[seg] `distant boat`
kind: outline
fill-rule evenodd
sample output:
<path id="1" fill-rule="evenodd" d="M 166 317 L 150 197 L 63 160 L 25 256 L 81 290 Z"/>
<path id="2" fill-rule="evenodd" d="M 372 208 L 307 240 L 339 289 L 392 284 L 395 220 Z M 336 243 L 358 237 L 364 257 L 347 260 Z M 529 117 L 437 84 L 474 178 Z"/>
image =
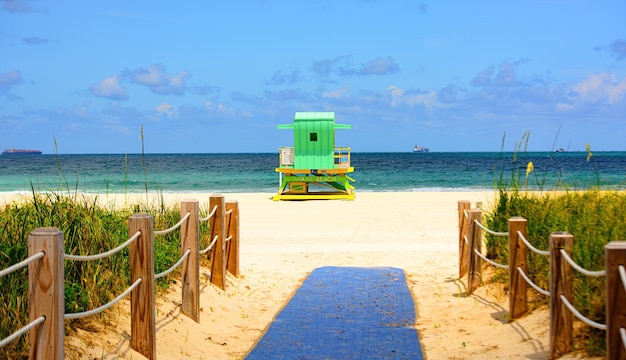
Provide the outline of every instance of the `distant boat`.
<path id="1" fill-rule="evenodd" d="M 416 153 L 428 153 L 430 151 L 428 147 L 415 145 L 413 149 L 413 152 Z"/>
<path id="2" fill-rule="evenodd" d="M 15 149 L 14 149 L 7 149 L 3 151 L 2 155 L 38 155 L 42 154 L 42 151 L 38 150 Z"/>
<path id="3" fill-rule="evenodd" d="M 561 147 L 557 149 L 556 152 L 559 153 L 563 153 L 567 151 L 563 148 Z"/>

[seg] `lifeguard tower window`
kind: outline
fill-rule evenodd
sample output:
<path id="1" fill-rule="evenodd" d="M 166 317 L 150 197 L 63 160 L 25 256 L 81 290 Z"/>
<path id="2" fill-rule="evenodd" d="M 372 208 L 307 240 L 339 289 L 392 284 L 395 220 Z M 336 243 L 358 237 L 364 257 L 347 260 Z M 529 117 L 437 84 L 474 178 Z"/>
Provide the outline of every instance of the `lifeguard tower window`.
<path id="1" fill-rule="evenodd" d="M 310 135 L 310 141 L 313 142 L 317 142 L 318 137 L 316 132 L 311 132 Z"/>

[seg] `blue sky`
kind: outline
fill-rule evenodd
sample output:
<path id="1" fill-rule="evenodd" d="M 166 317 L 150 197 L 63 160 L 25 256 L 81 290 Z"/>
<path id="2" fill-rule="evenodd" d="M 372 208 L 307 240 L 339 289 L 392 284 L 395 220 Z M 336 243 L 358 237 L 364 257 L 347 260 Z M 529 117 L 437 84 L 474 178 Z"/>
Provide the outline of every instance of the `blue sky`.
<path id="1" fill-rule="evenodd" d="M 596 151 L 626 150 L 626 1 L 568 1 L 564 0 L 486 1 L 323 0 L 311 1 L 245 0 L 235 1 L 76 1 L 0 0 L 0 148 L 34 148 L 53 154 L 55 138 L 60 153 L 141 153 L 140 131 L 143 125 L 145 152 L 154 153 L 273 152 L 292 143 L 292 131 L 276 129 L 276 125 L 291 123 L 296 111 L 335 111 L 337 123 L 352 124 L 352 130 L 337 130 L 336 146 L 351 146 L 353 151 L 410 151 L 415 144 L 427 146 L 433 151 L 498 151 L 513 150 L 525 132 L 530 131 L 529 151 L 548 151 L 560 147 L 584 151 L 586 142 Z"/>

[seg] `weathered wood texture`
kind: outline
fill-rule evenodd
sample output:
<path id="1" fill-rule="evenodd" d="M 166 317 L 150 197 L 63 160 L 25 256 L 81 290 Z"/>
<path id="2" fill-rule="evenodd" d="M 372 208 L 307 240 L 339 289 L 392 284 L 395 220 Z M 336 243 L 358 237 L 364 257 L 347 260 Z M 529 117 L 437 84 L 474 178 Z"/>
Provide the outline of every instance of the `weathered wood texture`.
<path id="1" fill-rule="evenodd" d="M 226 270 L 225 245 L 226 244 L 224 235 L 226 231 L 225 226 L 225 200 L 223 195 L 210 195 L 210 210 L 217 206 L 215 214 L 210 220 L 211 240 L 217 235 L 217 241 L 211 251 L 211 269 L 210 280 L 212 284 L 224 290 L 226 281 L 225 274 Z"/>
<path id="2" fill-rule="evenodd" d="M 481 253 L 482 249 L 482 230 L 475 222 L 482 222 L 482 213 L 480 209 L 472 209 L 468 211 L 468 228 L 467 235 L 469 242 L 469 252 L 468 275 L 468 294 L 472 294 L 477 287 L 480 286 L 482 279 L 482 266 L 480 257 L 475 252 Z"/>
<path id="3" fill-rule="evenodd" d="M 465 241 L 465 238 L 467 234 L 467 223 L 466 213 L 470 208 L 470 201 L 463 200 L 458 202 L 458 214 L 459 236 L 459 278 L 462 278 L 466 273 L 467 275 L 469 256 L 468 247 Z"/>
<path id="4" fill-rule="evenodd" d="M 29 264 L 28 268 L 29 278 L 29 323 L 41 317 L 45 316 L 45 321 L 29 331 L 30 340 L 29 359 L 45 359 L 62 360 L 64 356 L 64 240 L 63 233 L 55 228 L 39 228 L 32 231 L 29 236 L 29 257 L 42 252 L 46 253 L 44 257 Z"/>
<path id="5" fill-rule="evenodd" d="M 571 258 L 573 243 L 573 235 L 563 232 L 554 232 L 550 238 L 550 251 L 551 255 L 550 270 L 550 358 L 554 359 L 559 357 L 572 351 L 573 346 L 573 315 L 560 298 L 560 295 L 564 295 L 567 300 L 571 303 L 573 302 L 573 269 L 561 255 L 560 250 L 563 249 Z"/>
<path id="6" fill-rule="evenodd" d="M 621 279 L 618 268 L 621 266 L 626 268 L 626 241 L 613 241 L 605 246 L 606 262 L 606 287 L 607 291 L 606 308 L 606 318 L 607 330 L 606 334 L 607 352 L 606 359 L 626 360 L 626 344 L 623 343 L 620 334 L 620 328 L 626 328 L 626 285 L 623 283 L 626 279 Z"/>
<path id="7" fill-rule="evenodd" d="M 510 283 L 509 292 L 509 304 L 510 318 L 515 319 L 519 318 L 528 312 L 527 299 L 527 284 L 517 269 L 519 268 L 526 273 L 527 247 L 520 238 L 518 232 L 526 237 L 527 220 L 521 217 L 511 217 L 508 222 L 509 240 L 509 279 Z"/>
<path id="8" fill-rule="evenodd" d="M 155 308 L 154 269 L 154 238 L 153 234 L 154 228 L 153 217 L 145 212 L 132 215 L 129 219 L 129 238 L 138 231 L 142 233 L 129 247 L 130 260 L 131 284 L 141 277 L 141 282 L 131 293 L 131 348 L 140 353 L 149 359 L 156 359 Z"/>
<path id="9" fill-rule="evenodd" d="M 239 211 L 238 202 L 234 200 L 230 200 L 226 202 L 226 212 L 231 212 L 228 216 L 228 236 L 230 239 L 227 244 L 227 269 L 233 276 L 239 276 L 239 229 Z"/>
<path id="10" fill-rule="evenodd" d="M 189 213 L 190 215 L 187 221 L 181 225 L 180 231 L 181 241 L 181 257 L 188 249 L 191 253 L 183 263 L 181 269 L 182 295 L 182 303 L 181 312 L 198 323 L 200 319 L 199 313 L 200 293 L 199 289 L 200 283 L 199 244 L 199 204 L 197 200 L 190 199 L 186 199 L 181 202 L 181 219 Z"/>

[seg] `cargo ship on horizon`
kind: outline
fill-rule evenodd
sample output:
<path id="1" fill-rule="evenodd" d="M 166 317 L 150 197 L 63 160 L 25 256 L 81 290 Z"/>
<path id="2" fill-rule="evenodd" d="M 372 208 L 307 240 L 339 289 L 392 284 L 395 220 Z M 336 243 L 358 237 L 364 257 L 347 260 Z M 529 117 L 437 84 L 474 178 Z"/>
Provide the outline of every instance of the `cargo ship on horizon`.
<path id="1" fill-rule="evenodd" d="M 42 154 L 42 151 L 38 150 L 20 149 L 16 149 L 12 148 L 14 149 L 7 149 L 2 152 L 2 155 L 38 155 Z"/>

